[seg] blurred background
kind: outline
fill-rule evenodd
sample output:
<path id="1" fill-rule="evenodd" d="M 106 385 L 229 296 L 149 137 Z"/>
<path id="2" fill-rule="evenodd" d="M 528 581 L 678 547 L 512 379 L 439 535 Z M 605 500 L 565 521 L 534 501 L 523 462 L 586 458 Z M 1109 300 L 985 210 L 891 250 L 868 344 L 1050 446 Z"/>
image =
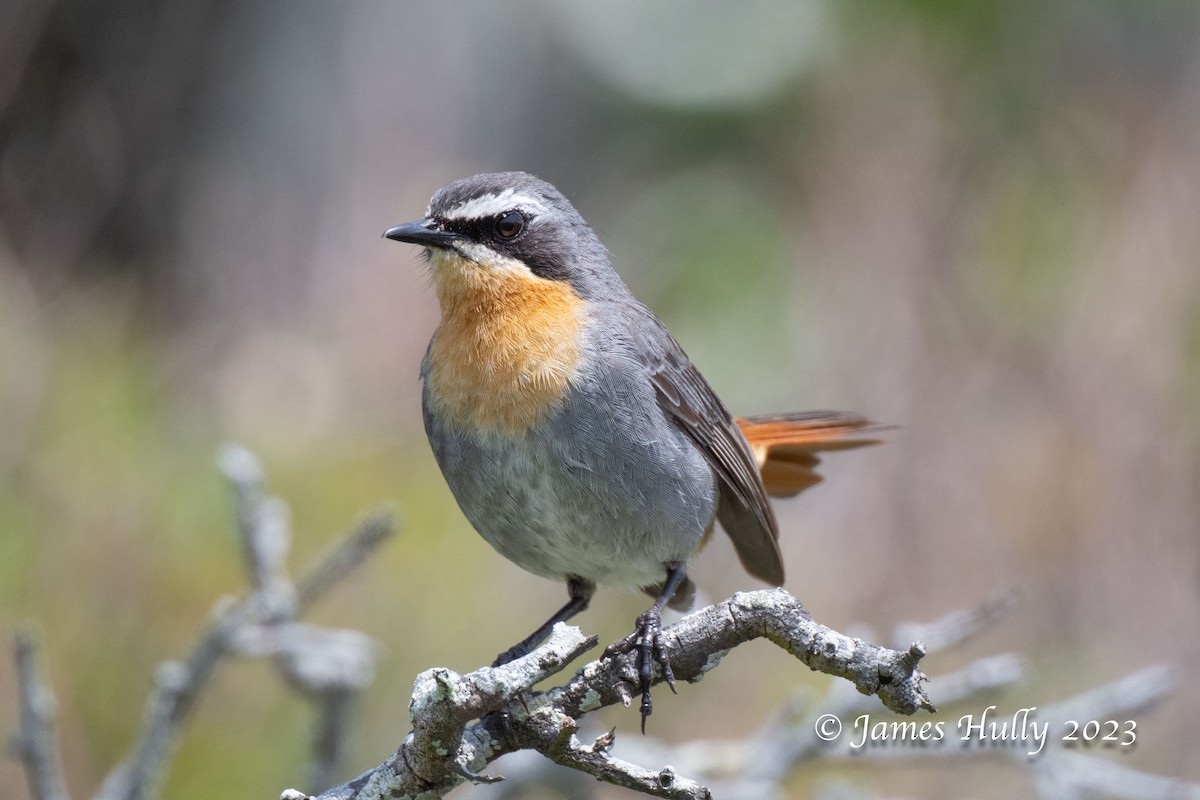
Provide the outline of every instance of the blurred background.
<path id="1" fill-rule="evenodd" d="M 272 489 L 291 504 L 297 564 L 310 560 L 364 509 L 391 502 L 404 517 L 403 534 L 316 611 L 318 621 L 367 631 L 383 647 L 375 683 L 359 710 L 351 771 L 386 758 L 407 730 L 407 701 L 415 674 L 437 664 L 465 672 L 488 662 L 564 602 L 564 589 L 510 566 L 469 529 L 437 472 L 420 425 L 418 366 L 439 311 L 417 251 L 379 238 L 388 226 L 420 216 L 437 186 L 479 171 L 526 169 L 558 185 L 603 237 L 627 283 L 664 320 L 736 414 L 834 407 L 897 425 L 884 446 L 829 456 L 823 485 L 779 508 L 790 588 L 824 624 L 886 636 L 898 622 L 929 620 L 1015 587 L 1021 604 L 971 645 L 925 662 L 933 677 L 979 656 L 1013 649 L 1029 659 L 1029 680 L 993 700 L 1005 711 L 1059 700 L 1156 662 L 1196 663 L 1200 652 L 1200 8 L 1193 2 L 710 1 L 388 3 L 8 0 L 0 14 L 0 634 L 32 623 L 57 697 L 69 785 L 78 797 L 90 792 L 134 736 L 156 662 L 186 652 L 216 597 L 244 586 L 228 493 L 213 460 L 222 441 L 239 441 L 263 457 Z M 164 791 L 170 798 L 269 797 L 303 781 L 310 711 L 259 663 L 227 664 L 189 726 Z M 818 702 L 830 683 L 763 643 L 741 648 L 701 684 L 658 694 L 650 732 L 672 741 L 748 734 L 797 693 Z M 896 796 L 1002 798 L 1029 794 L 1029 774 L 1008 763 L 910 760 L 901 766 L 805 770 L 793 780 L 797 795 L 833 779 Z M 1135 751 L 1097 754 L 1134 768 L 1196 781 L 1200 690 L 1190 681 L 1164 707 L 1139 716 Z M 691 568 L 711 600 L 754 587 L 719 536 Z M 625 634 L 647 600 L 603 590 L 579 624 L 607 640 Z M 15 727 L 12 658 L 0 660 L 0 727 Z M 594 722 L 633 737 L 637 711 L 616 708 Z M 0 783 L 27 795 L 17 765 L 3 762 Z"/>

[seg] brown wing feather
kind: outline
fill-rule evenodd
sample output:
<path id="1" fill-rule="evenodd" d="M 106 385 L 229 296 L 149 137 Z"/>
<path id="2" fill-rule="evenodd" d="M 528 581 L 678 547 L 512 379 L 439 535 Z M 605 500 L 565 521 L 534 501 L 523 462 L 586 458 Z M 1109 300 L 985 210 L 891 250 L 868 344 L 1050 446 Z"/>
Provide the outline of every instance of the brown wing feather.
<path id="1" fill-rule="evenodd" d="M 781 586 L 785 578 L 778 543 L 778 527 L 767 493 L 788 497 L 821 480 L 815 471 L 817 451 L 861 446 L 873 442 L 843 438 L 874 428 L 870 422 L 859 416 L 834 412 L 814 412 L 735 419 L 659 320 L 646 307 L 634 303 L 624 307 L 637 313 L 629 329 L 639 337 L 639 354 L 648 368 L 660 405 L 705 456 L 717 477 L 719 495 L 717 516 L 747 571 L 768 583 Z"/>
<path id="2" fill-rule="evenodd" d="M 697 370 L 688 363 L 655 372 L 651 379 L 659 393 L 660 402 L 673 417 L 684 433 L 698 445 L 718 477 L 719 496 L 717 515 L 722 527 L 733 541 L 740 560 L 748 572 L 773 585 L 782 585 L 784 578 L 782 557 L 778 547 L 778 528 L 754 454 L 732 417 Z M 671 400 L 679 397 L 677 405 Z"/>
<path id="3" fill-rule="evenodd" d="M 732 540 L 741 562 L 748 572 L 773 585 L 782 585 L 784 578 L 782 559 L 778 546 L 778 529 L 754 454 L 731 414 L 725 408 L 710 386 L 662 324 L 649 310 L 639 304 L 631 304 L 624 309 L 637 313 L 637 318 L 631 321 L 630 330 L 640 338 L 638 353 L 648 368 L 661 407 L 697 446 L 715 472 L 719 493 L 716 517 Z"/>

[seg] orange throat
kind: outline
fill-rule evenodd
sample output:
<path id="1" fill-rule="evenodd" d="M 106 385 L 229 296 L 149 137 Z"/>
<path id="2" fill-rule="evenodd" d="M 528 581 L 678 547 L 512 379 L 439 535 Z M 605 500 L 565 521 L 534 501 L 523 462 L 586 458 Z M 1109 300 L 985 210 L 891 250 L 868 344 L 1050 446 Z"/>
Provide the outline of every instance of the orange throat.
<path id="1" fill-rule="evenodd" d="M 516 261 L 481 264 L 444 251 L 434 252 L 433 272 L 443 318 L 434 335 L 429 357 L 428 387 L 433 408 L 447 424 L 469 433 L 519 437 L 561 403 L 579 367 L 585 303 L 564 283 L 540 278 Z"/>

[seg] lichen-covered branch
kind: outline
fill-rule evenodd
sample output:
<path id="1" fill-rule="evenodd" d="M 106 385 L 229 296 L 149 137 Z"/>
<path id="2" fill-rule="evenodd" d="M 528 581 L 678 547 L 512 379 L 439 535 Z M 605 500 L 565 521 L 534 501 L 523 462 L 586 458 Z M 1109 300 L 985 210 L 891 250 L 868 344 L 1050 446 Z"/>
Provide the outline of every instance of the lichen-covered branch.
<path id="1" fill-rule="evenodd" d="M 628 705 L 637 683 L 635 653 L 603 657 L 584 666 L 567 682 L 546 692 L 530 693 L 531 686 L 558 671 L 593 644 L 574 628 L 558 625 L 547 643 L 526 657 L 497 668 L 486 668 L 461 676 L 444 669 L 429 670 L 417 678 L 410 710 L 413 730 L 388 762 L 320 795 L 320 800 L 346 800 L 384 796 L 439 797 L 465 781 L 491 780 L 479 774 L 493 759 L 512 751 L 530 749 L 607 782 L 666 798 L 706 798 L 709 790 L 665 765 L 647 769 L 612 756 L 612 733 L 586 745 L 577 738 L 579 720 L 589 712 L 616 703 Z M 675 676 L 680 681 L 696 681 L 718 665 L 724 653 L 753 639 L 764 638 L 783 648 L 812 669 L 849 680 L 861 694 L 877 696 L 888 709 L 905 714 L 934 709 L 924 691 L 925 676 L 917 669 L 925 649 L 917 642 L 904 651 L 887 649 L 837 632 L 815 622 L 799 602 L 783 589 L 737 594 L 729 600 L 695 612 L 664 631 Z M 303 798 L 305 794 L 288 789 L 284 798 Z"/>

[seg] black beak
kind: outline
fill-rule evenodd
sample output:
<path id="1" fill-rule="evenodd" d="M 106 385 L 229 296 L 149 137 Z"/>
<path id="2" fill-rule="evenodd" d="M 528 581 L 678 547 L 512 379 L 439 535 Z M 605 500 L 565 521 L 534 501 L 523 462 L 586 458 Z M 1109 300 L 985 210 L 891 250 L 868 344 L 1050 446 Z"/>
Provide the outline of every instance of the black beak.
<path id="1" fill-rule="evenodd" d="M 427 218 L 401 224 L 389 229 L 383 234 L 386 238 L 402 242 L 410 243 L 426 247 L 447 249 L 451 248 L 454 242 L 459 241 L 466 238 L 460 234 L 439 229 L 433 220 Z"/>

